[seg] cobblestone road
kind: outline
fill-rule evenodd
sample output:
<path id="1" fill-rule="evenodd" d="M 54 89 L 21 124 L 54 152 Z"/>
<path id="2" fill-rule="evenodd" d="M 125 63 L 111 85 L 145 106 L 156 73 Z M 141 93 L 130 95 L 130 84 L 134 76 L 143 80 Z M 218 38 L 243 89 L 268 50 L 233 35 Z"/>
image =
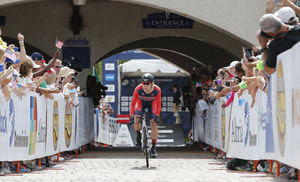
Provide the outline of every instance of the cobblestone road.
<path id="1" fill-rule="evenodd" d="M 263 173 L 243 172 L 233 172 L 225 169 L 225 161 L 218 159 L 214 159 L 214 155 L 206 152 L 192 151 L 180 149 L 179 151 L 171 150 L 158 150 L 159 154 L 159 158 L 150 160 L 150 169 L 145 168 L 145 160 L 142 153 L 136 150 L 119 150 L 97 149 L 83 154 L 82 154 L 77 158 L 60 163 L 51 168 L 36 172 L 19 174 L 15 176 L 0 176 L 0 181 L 11 182 L 18 181 L 22 182 L 29 181 L 34 181 L 38 182 L 45 181 L 61 181 L 65 182 L 76 181 L 92 182 L 109 181 L 129 181 L 127 182 L 138 181 L 144 182 L 153 181 L 165 182 L 184 181 L 210 181 L 214 182 L 226 181 L 230 182 L 239 181 L 288 181 L 284 178 L 276 178 L 271 175 Z"/>

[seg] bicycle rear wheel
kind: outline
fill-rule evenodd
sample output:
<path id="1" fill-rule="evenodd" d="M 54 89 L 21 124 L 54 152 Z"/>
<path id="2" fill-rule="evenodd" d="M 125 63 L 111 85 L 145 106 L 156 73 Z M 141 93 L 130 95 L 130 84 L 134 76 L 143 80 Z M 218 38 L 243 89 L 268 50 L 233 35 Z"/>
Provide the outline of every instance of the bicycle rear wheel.
<path id="1" fill-rule="evenodd" d="M 148 143 L 147 132 L 146 127 L 143 127 L 143 140 L 144 152 L 146 159 L 146 167 L 149 168 L 149 155 L 148 146 L 149 148 Z"/>

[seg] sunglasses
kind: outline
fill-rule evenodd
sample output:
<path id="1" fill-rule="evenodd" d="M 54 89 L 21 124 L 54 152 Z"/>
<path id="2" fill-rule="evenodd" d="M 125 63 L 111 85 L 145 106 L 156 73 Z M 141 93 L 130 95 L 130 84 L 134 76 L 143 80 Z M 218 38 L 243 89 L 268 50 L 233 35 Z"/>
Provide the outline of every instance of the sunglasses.
<path id="1" fill-rule="evenodd" d="M 55 68 L 61 68 L 61 66 L 55 66 Z"/>
<path id="2" fill-rule="evenodd" d="M 143 85 L 150 85 L 152 83 L 150 82 L 142 82 Z"/>

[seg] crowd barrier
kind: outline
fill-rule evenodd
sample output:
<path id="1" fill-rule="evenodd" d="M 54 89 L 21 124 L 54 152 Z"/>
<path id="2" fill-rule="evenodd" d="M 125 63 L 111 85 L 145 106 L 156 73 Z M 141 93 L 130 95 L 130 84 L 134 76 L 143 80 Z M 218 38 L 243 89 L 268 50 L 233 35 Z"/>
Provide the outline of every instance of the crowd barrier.
<path id="1" fill-rule="evenodd" d="M 62 94 L 54 94 L 54 100 L 47 99 L 36 93 L 28 92 L 27 95 L 21 98 L 13 93 L 11 98 L 7 101 L 3 96 L 1 91 L 0 93 L 0 161 L 22 161 L 35 159 L 56 154 L 60 152 L 73 150 L 91 142 L 93 139 L 93 129 L 94 125 L 92 100 L 87 98 L 80 97 L 79 99 L 80 103 L 78 107 L 67 107 Z"/>
<path id="2" fill-rule="evenodd" d="M 102 115 L 101 111 L 99 109 L 95 109 L 94 121 L 94 142 L 98 143 L 99 144 L 103 144 L 108 146 L 119 147 L 133 147 L 134 145 L 131 133 L 127 124 L 122 124 L 118 123 L 116 118 L 113 118 L 108 115 Z"/>
<path id="3" fill-rule="evenodd" d="M 103 116 L 100 109 L 95 109 L 94 121 L 94 141 L 100 143 L 106 144 L 109 145 L 113 145 L 113 144 L 116 139 L 118 131 L 121 125 L 122 124 L 117 123 L 117 122 L 116 118 L 113 118 L 108 115 Z"/>
<path id="4" fill-rule="evenodd" d="M 277 57 L 277 71 L 270 77 L 270 81 L 268 87 L 268 95 L 258 89 L 255 105 L 251 108 L 252 99 L 246 90 L 239 99 L 235 94 L 234 102 L 224 109 L 220 108 L 222 104 L 226 103 L 227 98 L 222 98 L 216 101 L 214 105 L 210 105 L 207 114 L 207 118 L 201 117 L 198 103 L 197 105 L 195 115 L 193 119 L 194 123 L 193 128 L 195 140 L 206 143 L 226 153 L 227 157 L 232 158 L 237 158 L 249 160 L 274 160 L 279 161 L 293 167 L 300 169 L 300 145 L 299 141 L 300 137 L 300 85 L 297 81 L 300 77 L 300 42 L 291 49 L 281 54 Z"/>

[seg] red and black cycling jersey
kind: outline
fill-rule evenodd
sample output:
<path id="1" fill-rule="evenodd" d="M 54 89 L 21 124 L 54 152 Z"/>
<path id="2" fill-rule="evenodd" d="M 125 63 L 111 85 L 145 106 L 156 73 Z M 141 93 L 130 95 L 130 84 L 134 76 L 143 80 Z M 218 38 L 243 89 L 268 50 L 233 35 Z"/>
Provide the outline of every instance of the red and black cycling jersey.
<path id="1" fill-rule="evenodd" d="M 134 115 L 135 111 L 142 111 L 143 108 L 151 108 L 153 115 L 154 113 L 157 117 L 160 114 L 161 110 L 161 91 L 160 87 L 154 84 L 154 88 L 152 92 L 148 94 L 147 94 L 143 91 L 142 84 L 141 84 L 137 86 L 134 91 L 131 103 L 130 115 Z"/>

